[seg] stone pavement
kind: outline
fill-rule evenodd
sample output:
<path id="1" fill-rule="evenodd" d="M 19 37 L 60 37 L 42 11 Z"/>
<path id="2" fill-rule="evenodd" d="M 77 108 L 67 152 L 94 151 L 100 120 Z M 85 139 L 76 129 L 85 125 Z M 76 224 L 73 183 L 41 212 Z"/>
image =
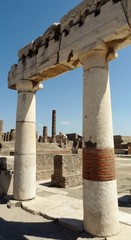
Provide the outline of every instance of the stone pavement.
<path id="1" fill-rule="evenodd" d="M 83 210 L 82 191 L 82 187 L 77 187 L 70 189 L 51 188 L 47 182 L 46 183 L 39 182 L 37 185 L 37 196 L 35 199 L 28 201 L 20 202 L 12 200 L 7 201 L 7 204 L 0 204 L 0 240 L 10 240 L 39 239 L 44 239 L 77 240 L 91 239 L 98 240 L 131 240 L 131 215 L 127 211 L 127 207 L 123 208 L 119 213 L 121 232 L 116 236 L 104 238 L 93 237 L 85 233 L 83 229 Z M 124 199 L 121 195 L 120 199 Z M 130 210 L 131 206 L 128 206 Z"/>

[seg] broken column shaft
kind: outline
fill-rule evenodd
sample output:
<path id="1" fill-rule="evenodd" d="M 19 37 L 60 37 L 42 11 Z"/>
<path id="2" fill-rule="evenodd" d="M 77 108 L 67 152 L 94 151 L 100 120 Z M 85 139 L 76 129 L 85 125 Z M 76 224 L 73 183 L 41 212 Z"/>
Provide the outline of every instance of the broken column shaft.
<path id="1" fill-rule="evenodd" d="M 3 120 L 0 120 L 0 139 L 2 139 L 3 129 Z"/>
<path id="2" fill-rule="evenodd" d="M 43 129 L 43 142 L 46 143 L 48 141 L 47 136 L 47 126 L 44 126 Z"/>
<path id="3" fill-rule="evenodd" d="M 56 143 L 56 110 L 52 110 L 52 143 Z"/>

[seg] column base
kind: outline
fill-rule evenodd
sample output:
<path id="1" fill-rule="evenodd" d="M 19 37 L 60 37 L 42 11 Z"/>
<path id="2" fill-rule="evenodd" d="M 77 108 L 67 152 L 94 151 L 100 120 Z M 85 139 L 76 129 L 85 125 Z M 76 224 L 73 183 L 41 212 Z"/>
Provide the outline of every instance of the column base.
<path id="1" fill-rule="evenodd" d="M 34 154 L 30 155 L 17 155 L 15 156 L 14 167 L 14 177 L 13 192 L 13 196 L 15 200 L 23 201 L 28 200 L 35 198 L 36 194 L 36 155 Z"/>
<path id="2" fill-rule="evenodd" d="M 85 180 L 83 182 L 83 191 L 84 211 L 84 230 L 89 233 L 95 236 L 104 237 L 110 236 L 118 234 L 120 230 L 119 221 L 118 210 L 117 193 L 116 180 L 108 181 L 103 181 L 99 182 L 95 181 Z"/>

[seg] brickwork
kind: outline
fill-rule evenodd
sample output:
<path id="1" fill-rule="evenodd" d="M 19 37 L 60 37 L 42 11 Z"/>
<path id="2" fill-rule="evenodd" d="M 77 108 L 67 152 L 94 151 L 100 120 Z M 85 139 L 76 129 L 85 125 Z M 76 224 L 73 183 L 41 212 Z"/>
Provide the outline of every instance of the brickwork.
<path id="1" fill-rule="evenodd" d="M 48 140 L 47 130 L 47 126 L 44 126 L 43 129 L 43 141 L 45 144 Z"/>
<path id="2" fill-rule="evenodd" d="M 56 141 L 56 110 L 52 110 L 52 142 L 55 143 Z"/>
<path id="3" fill-rule="evenodd" d="M 83 149 L 83 178 L 87 180 L 100 181 L 107 181 L 116 179 L 115 167 L 114 150 L 115 149 L 85 149 L 87 148 Z"/>

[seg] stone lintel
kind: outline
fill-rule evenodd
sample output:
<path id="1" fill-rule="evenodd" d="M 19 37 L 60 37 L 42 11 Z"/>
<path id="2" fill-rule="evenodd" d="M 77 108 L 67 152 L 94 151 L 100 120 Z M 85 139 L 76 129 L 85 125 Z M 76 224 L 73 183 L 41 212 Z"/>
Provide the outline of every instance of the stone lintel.
<path id="1" fill-rule="evenodd" d="M 88 52 L 100 48 L 100 40 L 104 44 L 110 49 L 119 49 L 131 43 L 131 31 L 130 27 L 131 17 L 131 5 L 130 0 L 126 1 L 126 5 L 124 1 L 119 1 L 116 3 L 112 0 L 99 1 L 89 0 L 84 0 L 76 7 L 67 13 L 60 21 L 60 23 L 56 23 L 52 25 L 48 28 L 46 32 L 38 38 L 30 43 L 19 51 L 18 55 L 19 59 L 18 63 L 12 66 L 8 76 L 8 87 L 12 89 L 16 89 L 16 82 L 21 79 L 26 80 L 31 80 L 37 82 L 41 82 L 49 78 L 51 78 L 73 69 L 81 66 L 80 58 L 86 53 L 88 54 Z"/>
<path id="2" fill-rule="evenodd" d="M 131 28 L 131 1 L 130 0 L 126 0 L 125 2 L 125 0 L 121 0 L 124 11 L 127 18 L 128 23 Z"/>

